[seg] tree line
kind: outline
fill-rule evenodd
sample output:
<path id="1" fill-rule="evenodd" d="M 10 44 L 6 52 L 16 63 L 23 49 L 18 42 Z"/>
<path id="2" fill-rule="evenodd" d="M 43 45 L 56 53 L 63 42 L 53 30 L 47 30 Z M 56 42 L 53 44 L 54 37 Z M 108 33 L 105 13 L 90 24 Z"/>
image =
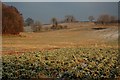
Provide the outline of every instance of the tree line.
<path id="1" fill-rule="evenodd" d="M 53 17 L 52 19 L 51 17 L 52 27 L 51 25 L 50 29 L 55 30 L 63 29 L 67 29 L 67 25 L 61 25 L 58 23 L 69 23 L 76 22 L 76 20 L 74 16 L 72 15 L 68 15 L 64 17 L 66 18 L 64 20 L 59 22 L 57 19 L 58 18 Z M 24 23 L 24 26 L 31 26 L 31 27 L 33 31 L 33 32 L 37 32 L 41 31 L 42 27 L 42 23 L 41 25 L 40 21 L 35 21 L 31 18 L 30 17 L 26 19 Z M 48 30 L 48 28 L 45 29 Z"/>
<path id="2" fill-rule="evenodd" d="M 34 32 L 38 32 L 41 31 L 42 27 L 42 23 L 39 21 L 35 21 L 31 18 L 27 18 L 24 22 L 22 14 L 13 6 L 9 6 L 5 4 L 2 4 L 2 33 L 5 34 L 18 34 L 24 30 L 24 28 L 22 27 L 27 26 L 33 26 L 31 27 Z M 63 18 L 65 19 L 59 22 L 55 17 L 51 19 L 52 24 L 53 25 L 49 28 L 55 30 L 62 29 L 66 29 L 67 27 L 67 25 L 61 25 L 58 23 L 69 23 L 80 22 L 72 15 L 67 15 Z M 116 23 L 118 22 L 117 18 L 114 16 L 113 16 L 106 14 L 101 14 L 103 15 L 99 15 L 97 19 L 96 17 L 96 20 L 94 16 L 89 16 L 88 19 L 90 22 L 94 22 L 96 24 L 103 24 Z"/>

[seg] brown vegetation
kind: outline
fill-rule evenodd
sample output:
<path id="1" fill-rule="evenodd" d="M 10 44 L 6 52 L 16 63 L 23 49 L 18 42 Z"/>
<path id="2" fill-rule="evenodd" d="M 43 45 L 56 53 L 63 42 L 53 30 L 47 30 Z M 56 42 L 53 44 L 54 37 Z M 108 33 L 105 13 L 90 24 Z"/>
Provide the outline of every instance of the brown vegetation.
<path id="1" fill-rule="evenodd" d="M 2 4 L 2 33 L 5 34 L 19 34 L 19 32 L 23 31 L 23 19 L 22 15 L 15 7 L 6 5 L 4 4 Z"/>
<path id="2" fill-rule="evenodd" d="M 37 32 L 41 31 L 42 27 L 42 24 L 38 21 L 37 21 L 31 26 L 33 31 L 33 32 Z"/>
<path id="3" fill-rule="evenodd" d="M 102 14 L 104 15 L 100 15 L 97 20 L 97 23 L 102 24 L 108 24 L 113 23 L 117 23 L 117 18 L 114 16 L 113 16 L 106 14 Z"/>
<path id="4" fill-rule="evenodd" d="M 56 30 L 63 29 L 67 29 L 67 25 L 63 25 L 65 26 L 58 24 L 58 22 L 56 18 L 52 18 L 52 23 L 53 23 L 51 27 L 51 29 Z"/>
<path id="5" fill-rule="evenodd" d="M 71 22 L 75 22 L 76 20 L 74 16 L 72 15 L 66 15 L 65 18 L 65 22 L 69 22 L 67 23 Z"/>

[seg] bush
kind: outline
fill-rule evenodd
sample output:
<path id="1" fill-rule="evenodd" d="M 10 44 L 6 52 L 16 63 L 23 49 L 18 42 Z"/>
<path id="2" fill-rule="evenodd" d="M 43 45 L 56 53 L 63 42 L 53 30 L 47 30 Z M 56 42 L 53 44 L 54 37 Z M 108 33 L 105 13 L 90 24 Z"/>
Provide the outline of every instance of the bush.
<path id="1" fill-rule="evenodd" d="M 65 25 L 66 26 L 62 25 L 56 25 L 58 26 L 52 25 L 51 29 L 56 30 L 63 29 L 67 29 L 67 26 Z"/>

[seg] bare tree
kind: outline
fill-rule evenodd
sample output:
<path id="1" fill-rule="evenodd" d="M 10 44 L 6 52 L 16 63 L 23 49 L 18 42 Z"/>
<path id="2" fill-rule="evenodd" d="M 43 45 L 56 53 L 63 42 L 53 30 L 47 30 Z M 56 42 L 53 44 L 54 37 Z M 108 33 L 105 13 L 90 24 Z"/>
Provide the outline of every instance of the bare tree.
<path id="1" fill-rule="evenodd" d="M 52 23 L 52 25 L 51 29 L 56 29 L 58 25 L 57 19 L 55 17 L 51 19 Z"/>
<path id="2" fill-rule="evenodd" d="M 104 15 L 100 15 L 97 20 L 97 22 L 104 24 L 106 24 L 110 22 L 111 20 L 109 15 L 107 14 L 102 14 Z"/>
<path id="3" fill-rule="evenodd" d="M 88 18 L 91 23 L 94 19 L 94 17 L 93 16 L 89 16 Z"/>
<path id="4" fill-rule="evenodd" d="M 72 15 L 66 15 L 65 18 L 65 22 L 75 22 L 76 21 L 74 16 Z"/>
<path id="5" fill-rule="evenodd" d="M 35 21 L 31 18 L 27 18 L 25 21 L 25 25 L 29 26 L 33 24 L 34 22 Z"/>
<path id="6" fill-rule="evenodd" d="M 114 16 L 110 16 L 110 22 L 114 23 L 115 22 L 117 21 L 117 18 Z"/>
<path id="7" fill-rule="evenodd" d="M 42 27 L 42 24 L 38 21 L 36 21 L 32 26 L 32 28 L 33 32 L 37 32 L 41 31 Z"/>

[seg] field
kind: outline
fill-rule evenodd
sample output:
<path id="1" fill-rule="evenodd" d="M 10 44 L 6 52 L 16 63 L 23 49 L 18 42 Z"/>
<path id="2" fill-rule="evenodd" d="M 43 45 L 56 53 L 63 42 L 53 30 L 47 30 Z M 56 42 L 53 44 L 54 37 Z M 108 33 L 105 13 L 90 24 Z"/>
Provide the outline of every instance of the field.
<path id="1" fill-rule="evenodd" d="M 8 36 L 3 36 L 3 53 L 20 52 L 38 50 L 55 49 L 69 47 L 101 47 L 117 47 L 118 39 L 118 31 L 117 26 L 104 26 L 107 27 L 106 29 L 96 30 L 93 28 L 105 27 L 103 26 L 97 26 L 93 24 L 89 23 L 69 23 L 71 24 L 66 24 L 68 25 L 68 29 L 53 31 L 42 32 L 36 33 L 31 32 L 25 33 L 25 32 L 20 34 L 20 36 L 12 36 L 6 35 Z"/>
<path id="2" fill-rule="evenodd" d="M 92 23 L 68 23 L 66 24 L 61 24 L 63 25 L 67 25 L 68 29 L 59 30 L 51 31 L 39 32 L 35 33 L 31 32 L 27 32 L 19 33 L 21 34 L 16 36 L 10 35 L 3 35 L 2 38 L 2 45 L 3 51 L 2 49 L 3 57 L 3 76 L 5 77 L 18 79 L 31 78 L 60 78 L 75 79 L 83 79 L 81 80 L 88 79 L 92 79 L 115 78 L 118 76 L 118 72 L 119 72 L 117 63 L 118 57 L 118 27 L 114 25 L 109 26 L 103 25 L 96 25 Z"/>
<path id="3" fill-rule="evenodd" d="M 5 78 L 10 79 L 8 78 L 15 79 L 26 79 L 35 78 L 33 79 L 42 78 L 66 78 L 69 80 L 73 80 L 80 79 L 84 80 L 85 79 L 90 79 L 95 80 L 93 79 L 115 78 L 118 74 L 118 72 L 119 68 L 115 65 L 117 64 L 118 50 L 116 49 L 110 48 L 112 49 L 104 48 L 63 48 L 65 49 L 61 49 L 49 51 L 43 51 L 27 53 L 20 55 L 11 55 L 9 56 L 7 55 L 3 57 L 3 70 L 4 70 L 3 74 L 3 78 Z"/>

